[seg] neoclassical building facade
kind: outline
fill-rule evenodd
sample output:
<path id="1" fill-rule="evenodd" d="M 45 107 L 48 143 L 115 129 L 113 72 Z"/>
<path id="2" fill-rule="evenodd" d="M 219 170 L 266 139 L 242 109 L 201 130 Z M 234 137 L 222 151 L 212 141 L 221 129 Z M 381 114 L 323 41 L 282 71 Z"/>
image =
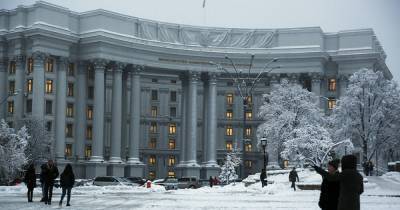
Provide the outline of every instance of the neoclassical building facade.
<path id="1" fill-rule="evenodd" d="M 243 165 L 239 170 L 241 177 L 260 171 L 263 166 L 262 151 L 257 147 L 256 128 L 262 122 L 257 117 L 258 109 L 262 102 L 262 94 L 269 92 L 274 84 L 285 78 L 321 96 L 320 102 L 321 110 L 327 113 L 335 106 L 335 102 L 344 92 L 349 75 L 363 67 L 383 71 L 387 78 L 393 77 L 385 64 L 386 56 L 372 29 L 365 29 L 327 33 L 317 27 L 274 29 L 244 29 L 203 27 L 173 24 L 141 19 L 104 10 L 97 10 L 80 13 L 41 0 L 30 6 L 21 6 L 12 10 L 0 10 L 0 101 L 0 118 L 4 118 L 12 127 L 19 128 L 23 118 L 38 118 L 54 138 L 55 158 L 60 166 L 66 163 L 73 163 L 78 177 L 87 178 L 103 175 L 128 176 L 141 176 L 151 178 L 162 178 L 168 176 L 195 176 L 203 178 L 217 175 L 227 152 L 237 145 L 242 153 Z M 229 56 L 239 68 L 245 71 L 249 68 L 250 55 L 254 55 L 251 76 L 255 76 L 263 70 L 265 64 L 273 58 L 279 58 L 270 67 L 281 66 L 262 77 L 245 107 L 229 75 L 216 68 L 211 62 L 217 63 L 229 70 L 233 68 L 224 57 Z M 267 147 L 270 165 L 280 164 L 276 154 Z"/>

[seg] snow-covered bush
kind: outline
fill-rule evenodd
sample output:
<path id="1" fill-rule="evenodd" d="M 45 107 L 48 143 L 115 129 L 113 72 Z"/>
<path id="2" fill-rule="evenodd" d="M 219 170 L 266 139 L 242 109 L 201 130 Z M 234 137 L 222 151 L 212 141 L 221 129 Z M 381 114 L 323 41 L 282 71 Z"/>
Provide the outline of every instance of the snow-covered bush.
<path id="1" fill-rule="evenodd" d="M 241 163 L 240 153 L 235 143 L 235 146 L 232 151 L 227 153 L 225 161 L 222 167 L 221 166 L 221 171 L 219 177 L 220 181 L 229 184 L 231 180 L 232 181 L 236 180 L 238 177 L 238 175 L 236 173 L 236 167 L 238 167 Z"/>

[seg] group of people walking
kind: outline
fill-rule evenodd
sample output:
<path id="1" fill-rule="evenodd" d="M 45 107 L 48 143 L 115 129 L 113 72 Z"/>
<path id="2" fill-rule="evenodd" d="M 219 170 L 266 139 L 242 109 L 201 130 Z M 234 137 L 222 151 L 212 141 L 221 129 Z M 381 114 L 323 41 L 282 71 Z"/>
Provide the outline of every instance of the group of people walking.
<path id="1" fill-rule="evenodd" d="M 373 165 L 372 161 L 366 161 L 368 162 L 364 162 L 363 165 L 364 174 L 367 176 L 372 176 L 372 173 L 374 169 L 374 163 Z"/>
<path id="2" fill-rule="evenodd" d="M 46 163 L 41 165 L 40 179 L 42 190 L 42 197 L 41 202 L 43 202 L 47 205 L 51 205 L 54 183 L 55 185 L 55 179 L 59 176 L 59 172 L 57 167 L 51 159 Z M 60 176 L 60 185 L 62 189 L 62 193 L 61 198 L 58 205 L 61 205 L 66 194 L 67 196 L 67 206 L 71 206 L 70 205 L 71 190 L 73 186 L 75 181 L 75 177 L 71 165 L 67 164 L 64 170 Z M 37 177 L 36 176 L 34 164 L 30 164 L 25 174 L 24 181 L 26 183 L 28 190 L 27 194 L 28 202 L 33 202 L 33 189 L 37 186 L 36 181 Z"/>
<path id="3" fill-rule="evenodd" d="M 211 175 L 209 178 L 209 186 L 212 187 L 215 185 L 219 185 L 220 183 L 219 179 L 215 176 L 214 179 Z"/>

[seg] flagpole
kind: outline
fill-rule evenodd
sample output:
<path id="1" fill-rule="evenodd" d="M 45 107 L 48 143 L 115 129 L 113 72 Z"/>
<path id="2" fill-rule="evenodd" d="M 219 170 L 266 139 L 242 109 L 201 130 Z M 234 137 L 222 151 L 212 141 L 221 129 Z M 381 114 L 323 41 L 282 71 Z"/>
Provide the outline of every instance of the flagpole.
<path id="1" fill-rule="evenodd" d="M 206 14 L 207 16 L 206 11 L 206 0 L 203 0 L 202 9 L 203 7 L 203 25 L 206 26 L 207 25 Z"/>

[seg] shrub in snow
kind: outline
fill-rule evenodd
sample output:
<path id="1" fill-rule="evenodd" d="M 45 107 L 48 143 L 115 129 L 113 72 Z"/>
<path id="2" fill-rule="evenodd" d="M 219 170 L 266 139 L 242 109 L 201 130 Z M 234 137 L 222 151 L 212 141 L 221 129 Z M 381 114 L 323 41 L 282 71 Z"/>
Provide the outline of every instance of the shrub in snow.
<path id="1" fill-rule="evenodd" d="M 236 145 L 235 143 L 235 146 L 231 152 L 227 153 L 225 161 L 222 167 L 221 166 L 221 171 L 219 177 L 220 181 L 229 184 L 231 180 L 232 181 L 236 180 L 238 177 L 238 175 L 236 173 L 236 167 L 240 165 L 241 161 L 240 155 Z"/>

